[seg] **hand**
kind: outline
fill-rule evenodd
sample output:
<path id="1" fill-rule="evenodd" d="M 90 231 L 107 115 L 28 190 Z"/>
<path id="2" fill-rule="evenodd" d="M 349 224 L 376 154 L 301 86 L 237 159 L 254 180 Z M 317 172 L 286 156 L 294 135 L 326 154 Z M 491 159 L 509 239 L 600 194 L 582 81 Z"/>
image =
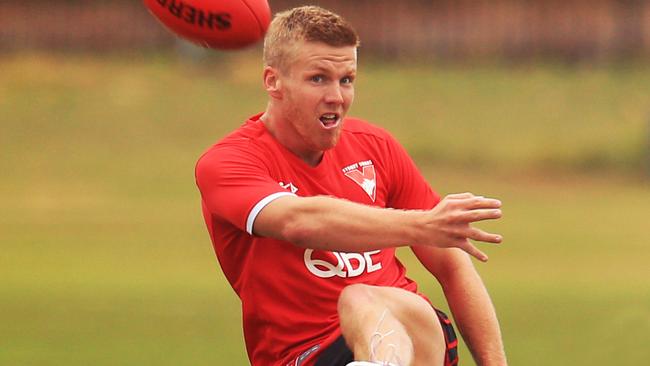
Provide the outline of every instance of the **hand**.
<path id="1" fill-rule="evenodd" d="M 497 219 L 502 216 L 500 200 L 476 196 L 471 193 L 449 194 L 433 209 L 425 213 L 426 219 L 424 230 L 425 239 L 422 244 L 444 248 L 458 248 L 484 262 L 488 260 L 488 256 L 474 246 L 468 239 L 491 243 L 501 243 L 502 239 L 500 235 L 486 232 L 470 225 L 474 222 L 491 219 Z"/>

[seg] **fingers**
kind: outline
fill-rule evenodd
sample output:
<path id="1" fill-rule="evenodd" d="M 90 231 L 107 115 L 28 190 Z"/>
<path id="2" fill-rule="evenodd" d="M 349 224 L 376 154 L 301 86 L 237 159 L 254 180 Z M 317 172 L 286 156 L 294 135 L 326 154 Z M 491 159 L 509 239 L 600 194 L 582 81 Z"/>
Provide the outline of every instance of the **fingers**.
<path id="1" fill-rule="evenodd" d="M 500 208 L 502 204 L 500 200 L 491 198 L 477 197 L 472 198 L 474 199 L 469 200 L 468 205 L 468 209 L 487 209 L 494 208 L 492 209 Z"/>
<path id="2" fill-rule="evenodd" d="M 471 193 L 467 192 L 447 195 L 439 205 L 431 212 L 443 218 L 442 225 L 449 236 L 447 243 L 439 246 L 448 247 L 456 247 L 464 251 L 470 255 L 483 262 L 488 261 L 488 256 L 474 245 L 470 240 L 497 244 L 502 242 L 501 235 L 486 232 L 480 229 L 472 227 L 470 224 L 474 222 L 486 220 L 498 219 L 502 217 L 501 204 L 501 200 L 480 196 L 476 196 Z"/>
<path id="3" fill-rule="evenodd" d="M 488 256 L 473 245 L 469 240 L 465 239 L 457 246 L 460 249 L 464 251 L 482 262 L 487 262 L 488 258 Z"/>
<path id="4" fill-rule="evenodd" d="M 477 228 L 470 228 L 470 229 L 466 237 L 473 240 L 489 243 L 493 243 L 498 244 L 502 242 L 502 236 L 497 234 L 489 233 Z"/>
<path id="5" fill-rule="evenodd" d="M 465 193 L 461 194 L 451 195 L 445 198 L 452 196 L 452 199 L 447 201 L 445 209 L 457 212 L 453 216 L 461 221 L 467 222 L 471 222 L 495 219 L 498 219 L 502 217 L 502 212 L 500 208 L 502 204 L 500 200 L 491 198 L 487 198 L 480 196 L 475 196 L 470 193 Z"/>
<path id="6" fill-rule="evenodd" d="M 474 210 L 466 211 L 461 214 L 462 219 L 467 222 L 472 222 L 481 221 L 485 220 L 498 219 L 502 217 L 502 211 L 499 209 L 476 209 Z"/>
<path id="7" fill-rule="evenodd" d="M 482 197 L 484 196 L 476 196 L 471 193 L 460 193 L 458 194 L 451 194 L 446 196 L 443 200 L 452 200 L 453 204 L 467 209 L 499 208 L 501 207 L 501 201 L 497 199 Z"/>
<path id="8" fill-rule="evenodd" d="M 468 239 L 489 243 L 493 243 L 497 244 L 502 242 L 502 238 L 500 235 L 496 234 L 489 233 L 477 228 L 470 228 L 467 237 L 457 246 L 472 256 L 483 262 L 488 262 L 488 256 L 473 245 Z"/>
<path id="9" fill-rule="evenodd" d="M 463 199 L 475 197 L 472 193 L 466 192 L 464 193 L 460 193 L 450 194 L 444 197 L 446 198 L 443 199 Z"/>

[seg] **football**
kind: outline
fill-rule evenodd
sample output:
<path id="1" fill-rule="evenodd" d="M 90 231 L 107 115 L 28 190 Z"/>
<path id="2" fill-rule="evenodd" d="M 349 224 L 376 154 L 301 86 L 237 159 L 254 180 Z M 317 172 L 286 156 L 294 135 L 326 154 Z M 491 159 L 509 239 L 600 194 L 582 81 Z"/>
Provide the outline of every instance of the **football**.
<path id="1" fill-rule="evenodd" d="M 204 47 L 220 49 L 236 49 L 245 47 L 259 41 L 264 35 L 270 22 L 270 8 L 267 0 L 144 0 L 145 5 L 153 16 L 176 35 L 191 42 Z"/>

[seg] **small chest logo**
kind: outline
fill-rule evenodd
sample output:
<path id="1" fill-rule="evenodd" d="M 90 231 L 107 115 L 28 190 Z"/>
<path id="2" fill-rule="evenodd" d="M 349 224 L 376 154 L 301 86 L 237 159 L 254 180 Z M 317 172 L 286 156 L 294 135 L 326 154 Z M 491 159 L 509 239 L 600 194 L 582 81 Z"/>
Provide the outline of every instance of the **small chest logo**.
<path id="1" fill-rule="evenodd" d="M 345 167 L 341 170 L 346 176 L 355 182 L 366 192 L 373 202 L 375 202 L 376 196 L 376 176 L 374 166 L 372 160 L 366 160 Z"/>
<path id="2" fill-rule="evenodd" d="M 290 182 L 285 184 L 283 181 L 279 182 L 279 185 L 285 189 L 290 190 L 291 193 L 295 194 L 298 190 L 298 188 L 293 185 L 294 184 Z"/>

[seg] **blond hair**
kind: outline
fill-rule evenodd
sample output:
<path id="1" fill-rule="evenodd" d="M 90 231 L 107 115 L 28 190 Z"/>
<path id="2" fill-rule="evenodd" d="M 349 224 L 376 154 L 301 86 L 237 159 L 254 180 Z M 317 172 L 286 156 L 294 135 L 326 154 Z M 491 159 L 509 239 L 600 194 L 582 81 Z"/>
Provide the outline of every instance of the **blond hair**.
<path id="1" fill-rule="evenodd" d="M 359 47 L 359 38 L 353 27 L 342 17 L 332 12 L 317 6 L 303 6 L 277 13 L 270 25 L 264 40 L 263 60 L 265 65 L 285 70 L 291 60 L 296 47 L 301 42 L 321 42 L 331 46 L 338 47 L 350 46 Z"/>

